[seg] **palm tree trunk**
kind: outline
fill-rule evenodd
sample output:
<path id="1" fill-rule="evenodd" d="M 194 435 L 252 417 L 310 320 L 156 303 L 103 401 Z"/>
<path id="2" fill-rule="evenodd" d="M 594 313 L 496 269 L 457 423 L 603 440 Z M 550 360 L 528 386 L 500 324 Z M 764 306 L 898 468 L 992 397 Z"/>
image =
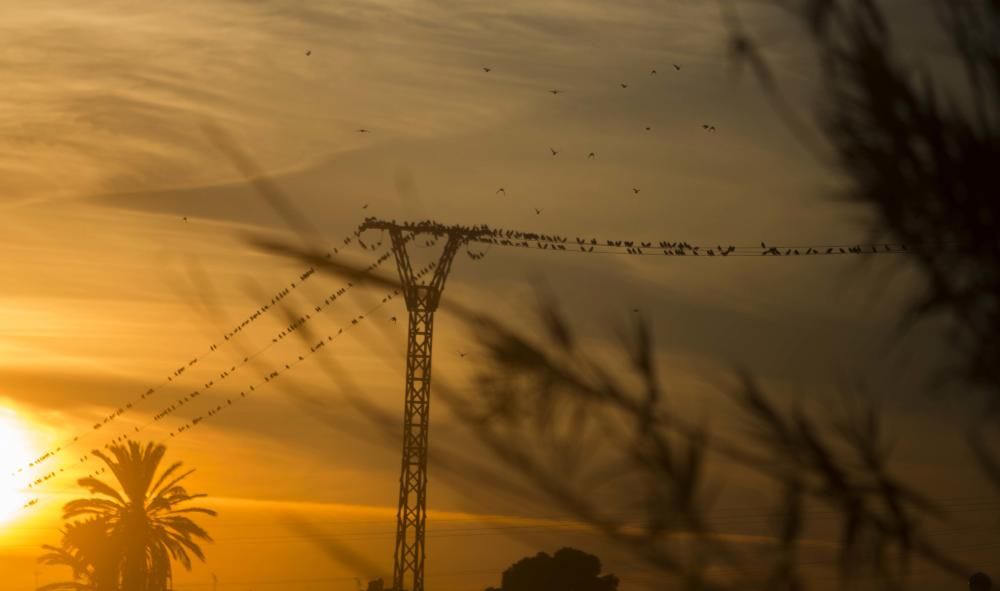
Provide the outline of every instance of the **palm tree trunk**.
<path id="1" fill-rule="evenodd" d="M 126 546 L 124 562 L 122 572 L 122 591 L 148 591 L 148 564 L 146 552 L 145 527 L 145 515 L 135 511 L 131 511 L 122 525 L 124 526 Z"/>

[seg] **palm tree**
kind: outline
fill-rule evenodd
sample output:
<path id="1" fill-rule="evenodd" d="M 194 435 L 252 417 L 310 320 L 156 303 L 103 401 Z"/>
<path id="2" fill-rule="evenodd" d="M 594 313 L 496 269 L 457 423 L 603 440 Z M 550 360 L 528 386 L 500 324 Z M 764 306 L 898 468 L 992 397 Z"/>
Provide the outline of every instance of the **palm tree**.
<path id="1" fill-rule="evenodd" d="M 117 480 L 120 490 L 100 480 L 91 477 L 80 479 L 77 483 L 90 491 L 93 497 L 71 501 L 65 505 L 63 519 L 68 520 L 86 518 L 103 526 L 106 547 L 113 550 L 114 586 L 120 580 L 122 591 L 165 591 L 172 576 L 171 561 L 179 561 L 187 570 L 191 569 L 191 554 L 204 562 L 204 555 L 198 541 L 211 541 L 210 535 L 185 514 L 198 513 L 215 516 L 216 512 L 207 508 L 180 506 L 188 502 L 207 495 L 190 493 L 179 483 L 194 471 L 180 472 L 182 462 L 173 463 L 157 477 L 157 471 L 167 448 L 161 444 L 148 443 L 144 446 L 130 440 L 126 445 L 115 444 L 108 448 L 110 455 L 98 450 L 92 453 L 106 463 Z"/>
<path id="2" fill-rule="evenodd" d="M 74 581 L 48 584 L 42 587 L 41 591 L 115 591 L 118 587 L 118 574 L 115 568 L 116 549 L 114 539 L 109 536 L 107 524 L 100 519 L 94 518 L 86 520 L 68 523 L 62 532 L 63 536 L 60 546 L 42 545 L 47 552 L 37 559 L 41 564 L 69 566 L 72 570 Z"/>

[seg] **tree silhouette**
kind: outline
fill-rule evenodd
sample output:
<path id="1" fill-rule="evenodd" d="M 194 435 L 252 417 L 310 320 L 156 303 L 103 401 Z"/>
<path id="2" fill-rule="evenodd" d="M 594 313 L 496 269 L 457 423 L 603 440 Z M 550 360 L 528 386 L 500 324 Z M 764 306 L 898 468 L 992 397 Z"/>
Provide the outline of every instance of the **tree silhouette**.
<path id="1" fill-rule="evenodd" d="M 42 545 L 47 552 L 38 559 L 41 564 L 67 566 L 72 569 L 74 582 L 51 583 L 42 587 L 41 591 L 112 591 L 117 589 L 117 574 L 115 570 L 115 553 L 114 542 L 107 534 L 107 524 L 99 519 L 90 519 L 82 521 L 68 523 L 63 531 L 60 546 Z"/>
<path id="2" fill-rule="evenodd" d="M 93 589 L 99 591 L 118 589 L 125 591 L 166 591 L 172 576 L 171 561 L 178 561 L 188 570 L 191 566 L 191 555 L 205 560 L 199 541 L 211 541 L 210 535 L 186 515 L 196 513 L 214 516 L 216 512 L 210 509 L 182 505 L 207 495 L 190 493 L 179 483 L 194 471 L 179 472 L 183 462 L 175 462 L 156 476 L 167 447 L 149 442 L 144 446 L 130 440 L 126 445 L 111 445 L 109 455 L 97 450 L 92 453 L 106 464 L 116 478 L 119 489 L 90 476 L 77 482 L 96 496 L 71 501 L 64 506 L 63 518 L 69 522 L 60 548 L 45 546 L 49 553 L 39 559 L 48 564 L 64 564 L 74 569 L 74 578 L 83 579 L 89 587 L 66 583 L 60 589 Z"/>
<path id="3" fill-rule="evenodd" d="M 601 563 L 598 557 L 573 548 L 565 547 L 550 555 L 542 551 L 535 556 L 522 559 L 504 571 L 500 588 L 490 588 L 486 591 L 617 591 L 619 580 L 613 574 L 601 575 Z"/>

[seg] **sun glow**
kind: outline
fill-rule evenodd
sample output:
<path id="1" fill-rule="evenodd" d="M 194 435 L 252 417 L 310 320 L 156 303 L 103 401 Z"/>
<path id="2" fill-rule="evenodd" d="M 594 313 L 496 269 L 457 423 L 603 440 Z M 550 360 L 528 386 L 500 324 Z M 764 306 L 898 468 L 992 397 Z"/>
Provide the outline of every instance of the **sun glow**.
<path id="1" fill-rule="evenodd" d="M 27 434 L 16 414 L 12 411 L 0 408 L 0 525 L 12 520 L 20 514 L 25 503 L 30 499 L 25 489 L 27 476 L 17 471 L 27 465 L 34 456 Z"/>

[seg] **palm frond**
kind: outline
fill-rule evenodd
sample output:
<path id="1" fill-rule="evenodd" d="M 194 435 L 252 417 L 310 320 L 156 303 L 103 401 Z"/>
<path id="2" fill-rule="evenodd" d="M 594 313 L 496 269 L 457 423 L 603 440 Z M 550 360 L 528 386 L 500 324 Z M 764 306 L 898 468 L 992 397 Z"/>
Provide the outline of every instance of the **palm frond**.
<path id="1" fill-rule="evenodd" d="M 77 483 L 81 486 L 88 489 L 92 494 L 102 494 L 112 498 L 124 505 L 126 502 L 119 493 L 113 487 L 102 481 L 92 477 L 87 477 L 78 480 Z"/>

